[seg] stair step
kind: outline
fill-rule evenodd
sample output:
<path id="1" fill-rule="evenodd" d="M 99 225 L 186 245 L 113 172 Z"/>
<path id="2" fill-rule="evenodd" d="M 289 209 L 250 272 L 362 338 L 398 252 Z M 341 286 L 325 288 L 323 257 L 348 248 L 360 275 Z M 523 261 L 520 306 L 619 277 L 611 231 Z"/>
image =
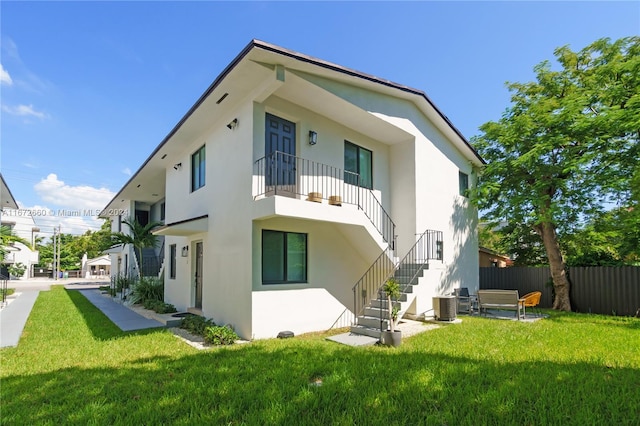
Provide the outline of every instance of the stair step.
<path id="1" fill-rule="evenodd" d="M 382 300 L 378 299 L 375 299 L 370 301 L 369 307 L 376 308 L 382 308 L 387 309 L 387 301 L 386 299 Z M 394 302 L 393 306 L 395 306 L 399 308 L 401 307 L 401 303 L 399 302 Z M 405 297 L 405 302 L 406 300 L 406 295 L 404 295 Z"/>
<path id="2" fill-rule="evenodd" d="M 364 335 L 376 338 L 380 338 L 381 333 L 379 329 L 375 329 L 361 326 L 351 326 L 350 331 L 355 334 Z"/>
<path id="3" fill-rule="evenodd" d="M 380 330 L 380 317 L 361 316 L 357 318 L 357 325 Z M 387 330 L 389 321 L 387 319 L 382 319 L 382 328 Z"/>
<path id="4" fill-rule="evenodd" d="M 363 311 L 364 316 L 380 318 L 381 316 L 384 318 L 388 316 L 388 312 L 386 308 L 382 309 L 378 307 L 367 306 L 366 308 L 365 306 L 364 313 Z"/>

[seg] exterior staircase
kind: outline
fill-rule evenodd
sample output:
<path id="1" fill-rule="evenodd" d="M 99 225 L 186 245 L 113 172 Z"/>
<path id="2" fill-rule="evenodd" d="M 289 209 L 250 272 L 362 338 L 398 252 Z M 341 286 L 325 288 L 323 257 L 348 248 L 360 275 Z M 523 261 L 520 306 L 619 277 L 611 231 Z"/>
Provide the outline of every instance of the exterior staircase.
<path id="1" fill-rule="evenodd" d="M 402 317 L 415 298 L 414 288 L 419 284 L 419 280 L 423 275 L 425 270 L 429 268 L 429 260 L 443 260 L 442 243 L 442 231 L 427 230 L 420 237 L 416 243 L 404 258 L 392 267 L 388 274 L 383 273 L 384 269 L 391 262 L 388 251 L 393 252 L 389 248 L 382 254 L 354 287 L 354 305 L 355 324 L 351 326 L 351 333 L 380 338 L 381 332 L 389 328 L 389 309 L 395 307 L 399 308 L 398 317 Z M 386 294 L 382 291 L 382 287 L 391 276 L 400 283 L 401 295 L 389 308 Z M 372 283 L 376 284 L 376 288 L 373 292 Z M 368 301 L 364 301 L 367 297 L 371 297 Z"/>

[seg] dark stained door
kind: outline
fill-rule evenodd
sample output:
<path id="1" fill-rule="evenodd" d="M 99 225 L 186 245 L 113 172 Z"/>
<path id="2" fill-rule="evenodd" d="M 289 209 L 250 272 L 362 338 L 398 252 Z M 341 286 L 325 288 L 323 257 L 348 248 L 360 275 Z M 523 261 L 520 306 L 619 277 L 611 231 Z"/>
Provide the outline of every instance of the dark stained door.
<path id="1" fill-rule="evenodd" d="M 294 123 L 271 114 L 267 113 L 265 123 L 265 154 L 267 161 L 266 180 L 267 186 L 275 186 L 288 191 L 295 192 L 296 174 L 296 127 Z"/>

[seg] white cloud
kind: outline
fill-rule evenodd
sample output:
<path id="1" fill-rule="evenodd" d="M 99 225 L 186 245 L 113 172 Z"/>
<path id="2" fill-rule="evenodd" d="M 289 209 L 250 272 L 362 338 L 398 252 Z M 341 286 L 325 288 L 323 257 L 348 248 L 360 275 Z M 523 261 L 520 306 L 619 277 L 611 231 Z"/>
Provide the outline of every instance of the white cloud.
<path id="1" fill-rule="evenodd" d="M 115 193 L 106 188 L 97 188 L 86 185 L 71 186 L 58 179 L 57 174 L 50 174 L 44 179 L 43 179 L 34 186 L 36 193 L 40 196 L 42 200 L 59 208 L 82 211 L 89 210 L 99 210 L 105 207 L 108 203 L 115 195 Z"/>
<path id="2" fill-rule="evenodd" d="M 132 174 L 131 169 L 127 167 L 126 166 L 123 170 L 122 168 L 122 173 L 128 176 L 131 176 Z"/>
<path id="3" fill-rule="evenodd" d="M 24 214 L 28 214 L 32 217 L 35 225 L 41 230 L 35 234 L 42 236 L 46 239 L 52 237 L 54 228 L 60 227 L 62 233 L 67 234 L 79 235 L 84 234 L 87 230 L 95 231 L 99 230 L 104 220 L 92 215 L 93 211 L 86 211 L 82 209 L 71 209 L 57 208 L 55 209 L 45 205 L 40 205 L 26 206 L 22 203 L 18 202 L 20 210 Z"/>
<path id="4" fill-rule="evenodd" d="M 6 71 L 2 65 L 1 63 L 0 66 L 0 83 L 3 84 L 12 85 L 13 81 L 11 77 L 8 72 L 9 71 Z"/>
<path id="5" fill-rule="evenodd" d="M 36 117 L 42 120 L 43 119 L 48 118 L 48 114 L 35 110 L 32 105 L 20 105 L 12 107 L 6 105 L 2 105 L 2 110 L 10 114 L 20 116 L 31 116 Z"/>

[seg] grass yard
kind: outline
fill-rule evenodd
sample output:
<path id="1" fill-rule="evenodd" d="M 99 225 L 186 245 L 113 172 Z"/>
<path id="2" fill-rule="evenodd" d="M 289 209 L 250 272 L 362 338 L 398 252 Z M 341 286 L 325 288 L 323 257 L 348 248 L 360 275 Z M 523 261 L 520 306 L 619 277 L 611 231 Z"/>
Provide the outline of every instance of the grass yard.
<path id="1" fill-rule="evenodd" d="M 123 333 L 79 293 L 57 287 L 39 295 L 18 347 L 0 350 L 1 424 L 146 424 L 256 424 L 327 425 L 332 424 L 487 425 L 640 425 L 640 319 L 550 312 L 551 317 L 531 324 L 482 318 L 464 318 L 462 324 L 443 327 L 405 340 L 401 348 L 352 348 L 325 341 L 322 334 L 197 351 L 164 330 Z"/>

